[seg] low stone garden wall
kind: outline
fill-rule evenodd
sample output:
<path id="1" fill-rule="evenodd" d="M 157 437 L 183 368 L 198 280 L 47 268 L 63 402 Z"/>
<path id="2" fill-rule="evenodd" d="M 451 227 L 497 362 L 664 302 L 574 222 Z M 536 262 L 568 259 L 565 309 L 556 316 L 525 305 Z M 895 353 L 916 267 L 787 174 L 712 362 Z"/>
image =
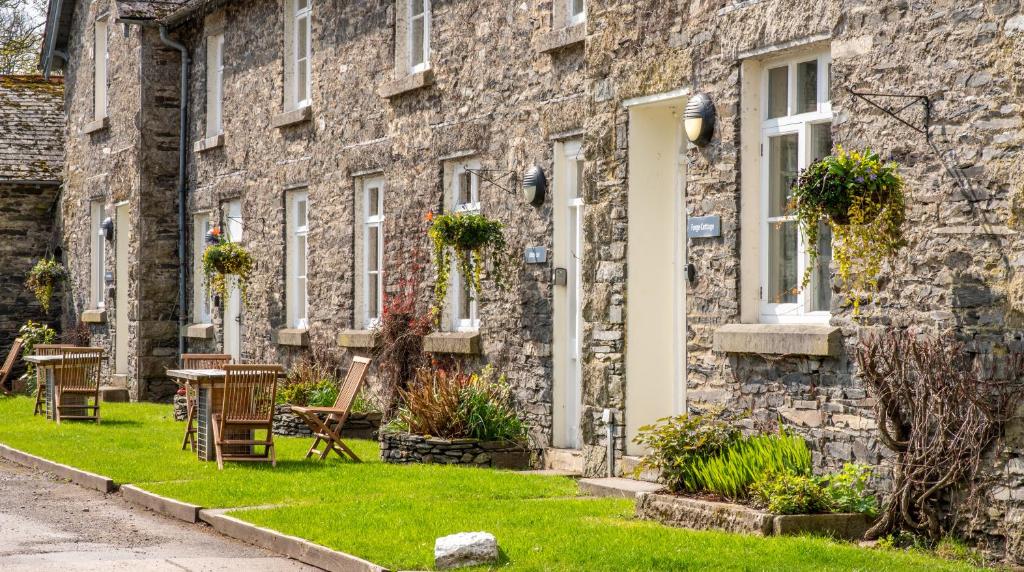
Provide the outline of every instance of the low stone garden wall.
<path id="1" fill-rule="evenodd" d="M 341 434 L 346 437 L 360 439 L 374 439 L 379 429 L 382 417 L 381 413 L 350 412 Z M 277 404 L 275 408 L 274 423 L 273 430 L 275 435 L 298 437 L 311 437 L 312 434 L 307 425 L 300 417 L 291 413 L 291 407 L 286 404 Z"/>
<path id="2" fill-rule="evenodd" d="M 405 433 L 382 431 L 379 436 L 381 460 L 390 463 L 425 463 L 450 464 L 507 469 L 531 469 L 531 451 L 524 445 L 506 441 L 492 442 L 484 442 L 474 439 L 443 439 Z"/>
<path id="3" fill-rule="evenodd" d="M 175 394 L 173 401 L 173 416 L 175 421 L 185 421 L 187 416 L 187 400 L 186 396 Z"/>
<path id="4" fill-rule="evenodd" d="M 704 500 L 659 493 L 641 493 L 637 495 L 636 512 L 640 519 L 657 521 L 668 525 L 700 530 L 711 530 L 767 536 L 814 534 L 849 540 L 860 540 L 872 523 L 866 515 L 853 513 L 833 514 L 777 515 L 742 505 Z"/>

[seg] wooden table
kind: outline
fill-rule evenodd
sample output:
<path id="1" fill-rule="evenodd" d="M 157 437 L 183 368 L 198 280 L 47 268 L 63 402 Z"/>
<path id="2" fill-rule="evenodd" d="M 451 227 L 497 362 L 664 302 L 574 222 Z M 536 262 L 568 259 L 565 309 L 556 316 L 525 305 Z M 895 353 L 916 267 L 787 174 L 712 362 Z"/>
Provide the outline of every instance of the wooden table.
<path id="1" fill-rule="evenodd" d="M 46 416 L 47 420 L 54 420 L 56 415 L 55 398 L 56 370 L 60 369 L 65 355 L 29 355 L 23 357 L 24 361 L 35 365 L 45 375 L 45 388 Z M 65 398 L 65 405 L 87 405 L 89 396 L 79 394 L 68 394 Z M 66 415 L 86 415 L 86 409 L 79 410 L 68 410 Z"/>
<path id="2" fill-rule="evenodd" d="M 166 371 L 167 376 L 183 384 L 189 384 L 196 388 L 196 407 L 197 457 L 203 461 L 216 461 L 216 453 L 214 441 L 212 415 L 222 412 L 224 381 L 226 373 L 223 369 L 177 369 Z M 239 454 L 251 454 L 252 446 L 236 445 L 225 449 L 226 454 L 230 450 Z M 243 431 L 238 434 L 225 435 L 225 438 L 252 439 L 252 431 Z"/>

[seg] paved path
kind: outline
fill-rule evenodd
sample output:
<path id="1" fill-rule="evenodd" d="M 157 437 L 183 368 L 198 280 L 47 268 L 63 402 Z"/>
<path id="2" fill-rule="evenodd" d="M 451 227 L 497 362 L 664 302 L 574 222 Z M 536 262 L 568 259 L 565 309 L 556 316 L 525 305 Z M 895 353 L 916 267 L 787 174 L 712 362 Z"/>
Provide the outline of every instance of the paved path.
<path id="1" fill-rule="evenodd" d="M 304 571 L 316 569 L 222 536 L 204 526 L 189 524 L 161 516 L 129 504 L 116 495 L 107 495 L 55 480 L 29 469 L 0 460 L 0 570 L 5 572 L 40 571 L 268 571 Z"/>

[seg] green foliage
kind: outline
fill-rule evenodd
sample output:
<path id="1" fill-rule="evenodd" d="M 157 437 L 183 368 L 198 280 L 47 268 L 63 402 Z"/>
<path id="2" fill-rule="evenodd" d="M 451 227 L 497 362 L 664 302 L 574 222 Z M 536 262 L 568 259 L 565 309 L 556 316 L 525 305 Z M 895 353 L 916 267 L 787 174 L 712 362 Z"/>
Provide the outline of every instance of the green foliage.
<path id="1" fill-rule="evenodd" d="M 39 260 L 28 273 L 25 284 L 28 289 L 32 291 L 36 299 L 41 305 L 45 313 L 49 313 L 54 288 L 67 279 L 68 275 L 67 271 L 63 265 L 52 257 L 48 257 Z"/>
<path id="2" fill-rule="evenodd" d="M 905 211 L 904 183 L 898 172 L 897 163 L 883 163 L 877 154 L 868 149 L 863 152 L 847 152 L 840 146 L 835 154 L 821 159 L 802 171 L 790 192 L 796 217 L 804 234 L 812 263 L 808 267 L 803 278 L 803 287 L 809 283 L 819 254 L 819 224 L 824 221 L 831 229 L 833 237 L 833 251 L 839 275 L 857 312 L 861 297 L 877 290 L 882 263 L 905 245 L 903 230 Z"/>
<path id="3" fill-rule="evenodd" d="M 751 496 L 759 505 L 776 514 L 810 514 L 821 513 L 830 511 L 829 501 L 819 481 L 809 474 L 782 473 L 778 474 L 769 472 L 762 475 L 750 488 Z"/>
<path id="4" fill-rule="evenodd" d="M 498 287 L 502 287 L 502 268 L 507 257 L 505 240 L 502 222 L 491 219 L 482 214 L 446 213 L 432 218 L 432 224 L 428 232 L 433 244 L 433 259 L 437 274 L 434 308 L 435 319 L 438 319 L 449 289 L 451 260 L 453 252 L 461 275 L 466 278 L 470 290 L 478 294 L 481 289 L 481 278 L 485 259 L 490 259 L 494 272 L 495 282 Z"/>
<path id="5" fill-rule="evenodd" d="M 381 408 L 373 398 L 364 390 L 361 390 L 355 397 L 351 409 L 352 412 L 367 413 L 377 413 L 381 412 Z"/>
<path id="6" fill-rule="evenodd" d="M 872 475 L 872 469 L 864 464 L 846 463 L 841 471 L 822 477 L 820 481 L 832 512 L 845 513 L 862 513 L 874 517 L 878 511 L 878 505 L 877 498 L 868 492 L 867 487 Z"/>
<path id="7" fill-rule="evenodd" d="M 277 403 L 306 407 L 333 407 L 338 395 L 338 386 L 331 380 L 325 379 L 314 382 L 303 382 L 286 384 L 277 392 Z"/>
<path id="8" fill-rule="evenodd" d="M 527 437 L 527 427 L 521 419 L 515 406 L 505 376 L 498 376 L 493 366 L 489 365 L 477 374 L 426 367 L 418 368 L 415 381 L 408 388 L 399 390 L 403 405 L 387 428 L 394 431 L 402 431 L 445 438 L 472 438 L 487 441 L 506 441 L 524 442 Z"/>
<path id="9" fill-rule="evenodd" d="M 724 412 L 724 408 L 717 408 L 700 415 L 682 415 L 660 419 L 656 424 L 641 427 L 635 441 L 650 451 L 641 461 L 636 470 L 637 474 L 646 469 L 660 469 L 662 478 L 668 487 L 675 491 L 698 491 L 698 481 L 694 471 L 695 461 L 719 454 L 740 438 L 740 430 L 733 425 L 733 418 Z"/>
<path id="10" fill-rule="evenodd" d="M 33 355 L 35 346 L 39 344 L 51 344 L 55 342 L 57 335 L 54 329 L 45 324 L 37 323 L 30 320 L 19 329 L 19 337 L 23 340 L 22 352 L 22 356 Z M 29 394 L 34 394 L 37 382 L 35 372 L 35 368 L 33 364 L 28 364 L 24 378 L 25 380 L 25 391 Z"/>
<path id="11" fill-rule="evenodd" d="M 970 546 L 962 540 L 951 536 L 944 536 L 936 545 L 934 550 L 936 555 L 944 559 L 964 562 L 979 567 L 985 565 L 985 557 L 983 553 L 976 548 Z"/>
<path id="12" fill-rule="evenodd" d="M 237 280 L 237 286 L 240 290 L 243 303 L 247 300 L 247 286 L 251 276 L 253 265 L 251 254 L 238 243 L 220 239 L 217 243 L 207 247 L 203 255 L 203 270 L 206 280 L 207 288 L 221 296 L 221 298 L 226 298 L 229 292 L 229 283 L 228 276 L 235 276 Z"/>
<path id="13" fill-rule="evenodd" d="M 805 441 L 799 436 L 781 432 L 777 435 L 759 435 L 741 439 L 720 454 L 694 461 L 693 474 L 697 485 L 693 490 L 713 493 L 731 499 L 747 499 L 751 485 L 766 474 L 809 473 L 811 469 L 811 454 Z"/>

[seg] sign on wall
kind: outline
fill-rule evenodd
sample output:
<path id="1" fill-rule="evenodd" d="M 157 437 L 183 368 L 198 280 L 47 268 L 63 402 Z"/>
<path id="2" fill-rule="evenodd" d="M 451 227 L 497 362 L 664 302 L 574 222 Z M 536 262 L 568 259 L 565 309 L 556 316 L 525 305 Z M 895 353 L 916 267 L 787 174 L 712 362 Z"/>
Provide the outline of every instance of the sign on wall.
<path id="1" fill-rule="evenodd" d="M 709 215 L 711 216 L 693 217 L 687 218 L 687 238 L 700 238 L 717 237 L 721 236 L 721 220 L 719 215 Z"/>

